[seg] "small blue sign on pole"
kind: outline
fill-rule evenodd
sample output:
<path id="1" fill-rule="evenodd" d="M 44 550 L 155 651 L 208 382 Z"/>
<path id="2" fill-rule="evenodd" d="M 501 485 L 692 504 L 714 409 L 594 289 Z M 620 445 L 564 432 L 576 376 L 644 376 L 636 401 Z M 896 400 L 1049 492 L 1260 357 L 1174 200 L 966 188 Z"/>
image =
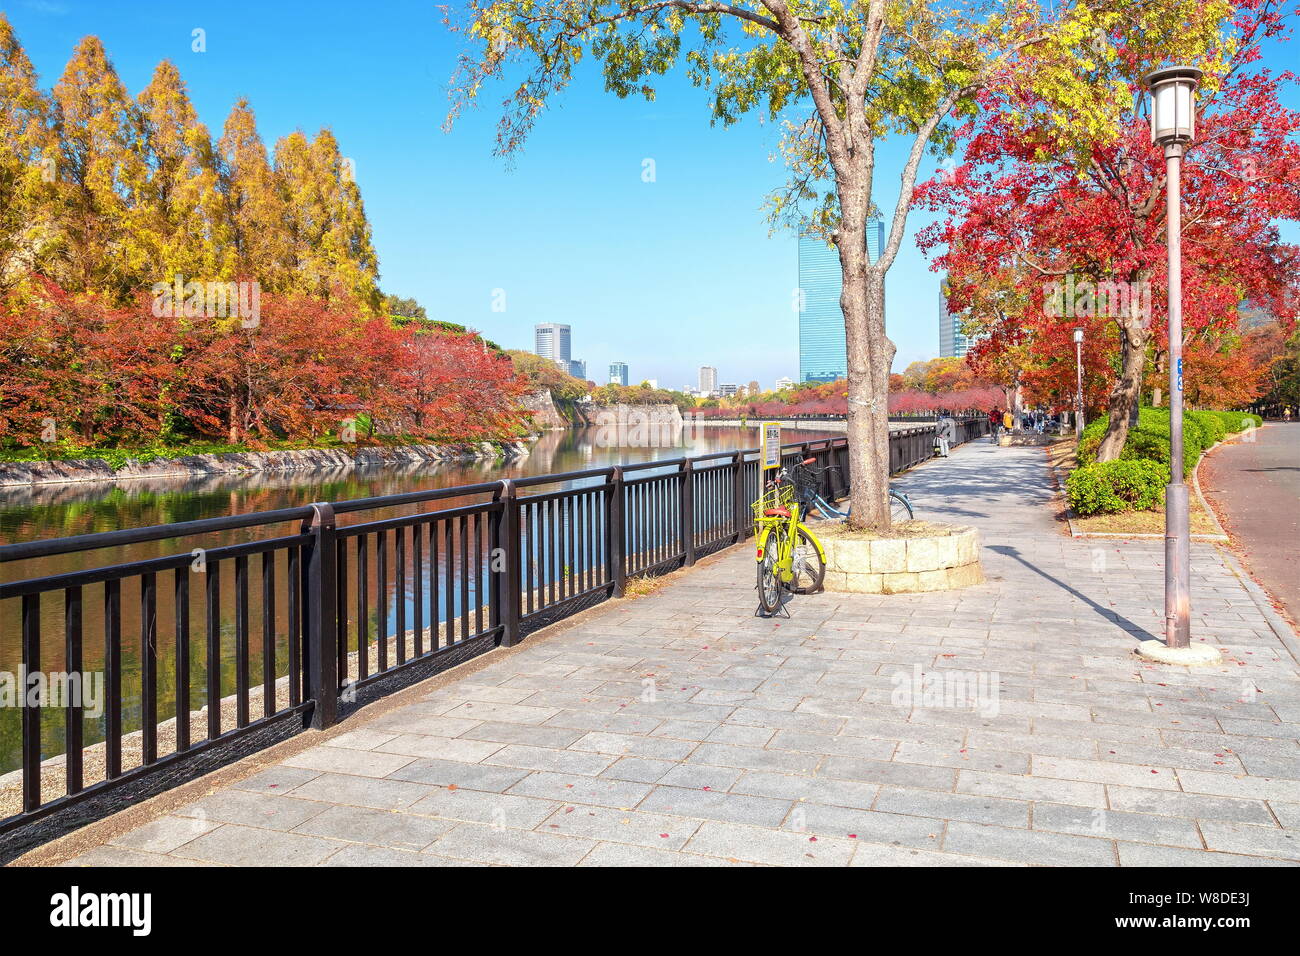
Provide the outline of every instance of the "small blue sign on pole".
<path id="1" fill-rule="evenodd" d="M 1182 357 L 1177 358 L 1176 371 L 1176 389 L 1181 392 L 1183 389 L 1183 361 Z"/>

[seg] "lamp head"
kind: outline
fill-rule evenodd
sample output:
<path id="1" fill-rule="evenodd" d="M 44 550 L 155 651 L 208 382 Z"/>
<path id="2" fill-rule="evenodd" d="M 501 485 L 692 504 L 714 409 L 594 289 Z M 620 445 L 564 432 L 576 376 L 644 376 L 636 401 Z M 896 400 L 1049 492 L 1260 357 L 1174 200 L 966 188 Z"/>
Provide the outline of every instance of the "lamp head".
<path id="1" fill-rule="evenodd" d="M 1073 331 L 1073 339 L 1076 344 L 1081 344 L 1084 340 L 1084 328 L 1075 328 Z"/>
<path id="2" fill-rule="evenodd" d="M 1194 67 L 1174 66 L 1154 71 L 1146 76 L 1143 83 L 1151 92 L 1151 110 L 1150 119 L 1152 142 L 1159 145 L 1188 144 L 1195 136 L 1195 91 L 1202 76 L 1202 71 Z"/>

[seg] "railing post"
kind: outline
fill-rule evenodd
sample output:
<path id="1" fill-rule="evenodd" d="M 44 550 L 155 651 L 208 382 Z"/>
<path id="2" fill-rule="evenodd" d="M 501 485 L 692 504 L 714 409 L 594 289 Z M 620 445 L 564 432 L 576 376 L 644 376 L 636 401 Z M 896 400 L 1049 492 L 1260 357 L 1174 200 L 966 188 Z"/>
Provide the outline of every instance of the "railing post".
<path id="1" fill-rule="evenodd" d="M 612 469 L 606 505 L 606 531 L 608 574 L 613 584 L 612 598 L 623 598 L 626 584 L 626 563 L 625 548 L 626 540 L 623 510 L 624 483 L 622 466 L 614 465 Z"/>
<path id="2" fill-rule="evenodd" d="M 733 470 L 733 518 L 735 530 L 735 539 L 737 543 L 747 537 L 748 519 L 748 504 L 745 500 L 744 483 L 744 454 L 741 450 L 734 453 Z"/>
<path id="3" fill-rule="evenodd" d="M 311 541 L 305 546 L 304 569 L 306 573 L 303 622 L 304 631 L 303 662 L 308 691 L 313 701 L 309 726 L 318 730 L 330 727 L 337 722 L 338 687 L 337 634 L 336 525 L 334 509 L 327 503 L 312 503 L 313 516 L 304 523 L 303 532 L 311 534 Z"/>
<path id="4" fill-rule="evenodd" d="M 520 621 L 522 610 L 522 578 L 521 573 L 522 545 L 516 487 L 511 479 L 503 479 L 493 498 L 501 503 L 502 509 L 490 526 L 490 568 L 494 569 L 490 576 L 492 592 L 490 606 L 499 619 L 502 629 L 500 644 L 507 647 L 516 645 L 520 638 Z"/>
<path id="5" fill-rule="evenodd" d="M 682 464 L 679 495 L 680 515 L 680 524 L 684 550 L 684 564 L 689 567 L 695 563 L 695 528 L 693 500 L 693 459 L 687 458 Z"/>

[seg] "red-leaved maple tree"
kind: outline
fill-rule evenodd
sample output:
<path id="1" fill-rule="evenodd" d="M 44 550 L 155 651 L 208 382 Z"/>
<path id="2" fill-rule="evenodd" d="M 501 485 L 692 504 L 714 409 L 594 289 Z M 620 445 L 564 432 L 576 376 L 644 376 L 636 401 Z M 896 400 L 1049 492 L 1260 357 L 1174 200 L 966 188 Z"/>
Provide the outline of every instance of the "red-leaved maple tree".
<path id="1" fill-rule="evenodd" d="M 935 257 L 934 266 L 947 272 L 949 309 L 963 315 L 966 331 L 983 335 L 973 348 L 972 365 L 1007 387 L 1024 386 L 1037 399 L 1068 406 L 1075 389 L 1074 327 L 1085 328 L 1086 391 L 1096 399 L 1105 385 L 1108 428 L 1097 455 L 1102 461 L 1117 457 L 1125 442 L 1130 412 L 1138 401 L 1147 364 L 1162 370 L 1166 312 L 1165 163 L 1161 149 L 1151 143 L 1139 77 L 1150 65 L 1112 39 L 1113 53 L 1128 67 L 1135 106 L 1113 129 L 1090 136 L 1037 119 L 1046 113 L 1026 90 L 986 92 L 980 117 L 963 128 L 964 164 L 942 172 L 918 190 L 917 201 L 944 217 L 921 233 L 918 243 Z M 1279 91 L 1296 77 L 1259 68 L 1260 43 L 1285 39 L 1284 17 L 1270 0 L 1240 0 L 1222 49 L 1210 51 L 1206 62 L 1222 64 L 1206 76 L 1199 96 L 1197 134 L 1183 161 L 1183 302 L 1187 366 L 1221 354 L 1237 327 L 1239 306 L 1247 302 L 1267 309 L 1284 322 L 1294 322 L 1300 250 L 1279 240 L 1278 220 L 1300 220 L 1300 114 L 1281 105 Z M 1204 386 L 1208 366 L 1187 375 Z M 1213 359 L 1221 374 L 1234 375 L 1231 364 Z M 1204 388 L 1203 401 L 1223 400 L 1213 389 Z"/>

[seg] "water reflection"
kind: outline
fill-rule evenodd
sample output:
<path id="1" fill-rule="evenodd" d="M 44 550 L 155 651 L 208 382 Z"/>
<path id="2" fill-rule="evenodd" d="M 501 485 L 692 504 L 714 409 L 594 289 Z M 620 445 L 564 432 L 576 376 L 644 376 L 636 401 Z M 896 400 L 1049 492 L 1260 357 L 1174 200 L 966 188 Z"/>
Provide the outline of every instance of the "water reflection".
<path id="1" fill-rule="evenodd" d="M 295 507 L 317 501 L 333 502 L 593 468 L 676 458 L 753 447 L 758 443 L 756 429 L 635 427 L 616 425 L 547 433 L 531 446 L 530 455 L 512 462 L 488 461 L 373 466 L 346 472 L 291 472 L 230 474 L 5 488 L 0 509 L 0 544 Z M 414 620 L 416 601 L 429 601 L 420 614 L 433 630 L 470 608 L 481 608 L 481 523 L 472 527 L 473 564 L 452 538 L 441 553 L 431 549 L 419 577 L 398 583 L 378 580 L 374 554 L 367 577 L 374 600 L 361 621 L 356 608 L 346 608 L 354 650 L 361 634 L 370 643 Z M 181 641 L 189 646 L 189 701 L 196 710 L 206 703 L 208 685 L 203 576 L 185 569 L 157 576 L 156 632 L 158 719 L 174 717 L 177 695 L 176 650 Z M 194 547 L 212 548 L 297 531 L 289 524 L 277 527 L 248 529 L 194 539 L 174 539 L 0 565 L 0 580 L 13 581 L 187 553 Z M 288 555 L 282 551 L 271 558 L 271 575 L 279 582 L 264 613 L 260 587 L 263 560 L 251 557 L 245 572 L 254 584 L 247 598 L 249 667 L 254 679 L 284 676 L 289 656 Z M 140 578 L 126 578 L 121 595 L 123 730 L 140 727 L 141 699 Z M 216 684 L 222 696 L 232 693 L 236 679 L 235 572 L 224 567 L 217 583 L 221 593 Z M 105 655 L 104 585 L 86 586 L 81 606 L 83 669 L 89 675 L 103 674 Z M 40 603 L 41 662 L 45 671 L 61 670 L 65 660 L 64 591 L 47 593 Z M 21 665 L 21 617 L 18 599 L 0 602 L 0 675 L 17 675 Z M 533 586 L 555 583 L 555 576 L 581 574 L 599 561 L 604 545 L 596 542 L 548 571 L 531 553 L 524 567 Z M 0 705 L 0 774 L 20 765 L 21 709 Z M 42 716 L 42 754 L 47 757 L 64 752 L 64 713 L 50 707 Z M 430 507 L 416 504 L 340 516 L 340 525 L 417 513 Z M 87 745 L 104 739 L 107 715 L 87 715 L 82 732 Z M 176 596 L 188 576 L 189 627 L 178 626 Z M 453 574 L 470 577 L 466 589 L 446 588 L 440 603 L 435 582 L 441 574 L 449 583 Z M 436 503 L 439 510 L 474 503 L 475 498 L 459 496 Z M 783 439 L 797 441 L 826 437 L 825 433 L 786 431 Z M 384 542 L 392 557 L 387 567 L 394 567 L 396 541 Z M 602 479 L 590 478 L 560 484 L 596 484 Z M 551 486 L 529 487 L 533 494 Z"/>

